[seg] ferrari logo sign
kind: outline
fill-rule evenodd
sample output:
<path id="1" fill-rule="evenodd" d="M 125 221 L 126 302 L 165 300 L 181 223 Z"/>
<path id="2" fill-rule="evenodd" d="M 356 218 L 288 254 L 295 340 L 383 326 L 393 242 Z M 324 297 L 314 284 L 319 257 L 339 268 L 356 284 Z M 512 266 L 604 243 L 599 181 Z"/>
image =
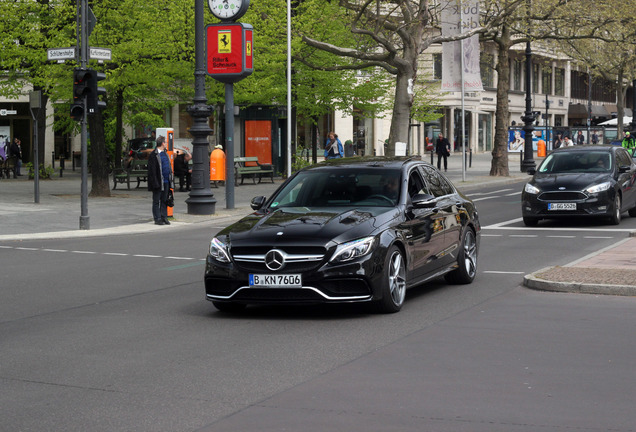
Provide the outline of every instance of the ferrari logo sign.
<path id="1" fill-rule="evenodd" d="M 218 53 L 229 54 L 232 52 L 232 34 L 231 30 L 219 30 L 217 35 L 218 37 Z"/>

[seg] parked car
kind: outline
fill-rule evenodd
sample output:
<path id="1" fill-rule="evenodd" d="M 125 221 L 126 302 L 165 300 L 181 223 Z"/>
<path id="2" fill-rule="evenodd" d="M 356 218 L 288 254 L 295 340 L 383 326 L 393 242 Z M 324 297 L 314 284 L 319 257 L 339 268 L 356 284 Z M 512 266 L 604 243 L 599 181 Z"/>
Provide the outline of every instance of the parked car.
<path id="1" fill-rule="evenodd" d="M 221 311 L 237 311 L 249 304 L 336 303 L 374 302 L 378 310 L 385 313 L 397 312 L 403 307 L 406 289 L 442 276 L 450 283 L 467 284 L 475 279 L 481 228 L 475 205 L 455 188 L 449 180 L 430 164 L 413 158 L 356 157 L 330 160 L 300 170 L 291 177 L 268 199 L 262 196 L 252 199 L 253 213 L 221 231 L 210 242 L 204 279 L 207 298 Z"/>
<path id="2" fill-rule="evenodd" d="M 523 189 L 521 203 L 523 221 L 526 226 L 536 226 L 541 219 L 558 218 L 587 217 L 605 218 L 612 224 L 619 224 L 623 212 L 628 211 L 630 216 L 636 216 L 636 189 L 634 185 L 636 178 L 636 165 L 626 150 L 620 146 L 585 146 L 562 147 L 549 154 L 537 169 L 529 172 L 533 176 Z"/>
<path id="3" fill-rule="evenodd" d="M 130 165 L 130 161 L 138 159 L 141 160 L 146 160 L 155 147 L 155 141 L 150 137 L 146 137 L 142 138 L 138 138 L 130 139 L 127 142 L 127 147 L 124 153 L 124 167 L 128 167 Z"/>

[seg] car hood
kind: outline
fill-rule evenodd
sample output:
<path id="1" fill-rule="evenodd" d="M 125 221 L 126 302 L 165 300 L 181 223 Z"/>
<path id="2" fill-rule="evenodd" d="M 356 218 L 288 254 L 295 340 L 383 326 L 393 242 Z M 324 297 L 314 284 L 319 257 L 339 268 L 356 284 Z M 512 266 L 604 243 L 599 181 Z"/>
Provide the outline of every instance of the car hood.
<path id="1" fill-rule="evenodd" d="M 536 174 L 531 183 L 543 191 L 574 190 L 582 190 L 593 184 L 597 184 L 612 180 L 610 173 L 564 173 L 562 174 Z"/>
<path id="2" fill-rule="evenodd" d="M 292 244 L 300 242 L 309 245 L 327 245 L 331 242 L 340 243 L 376 234 L 380 230 L 387 224 L 401 217 L 405 213 L 396 208 L 342 209 L 318 209 L 312 210 L 305 208 L 286 208 L 272 211 L 268 213 L 256 212 L 231 225 L 220 232 L 218 236 L 229 235 L 229 242 L 234 246 L 249 244 L 267 244 L 273 246 L 287 243 Z"/>

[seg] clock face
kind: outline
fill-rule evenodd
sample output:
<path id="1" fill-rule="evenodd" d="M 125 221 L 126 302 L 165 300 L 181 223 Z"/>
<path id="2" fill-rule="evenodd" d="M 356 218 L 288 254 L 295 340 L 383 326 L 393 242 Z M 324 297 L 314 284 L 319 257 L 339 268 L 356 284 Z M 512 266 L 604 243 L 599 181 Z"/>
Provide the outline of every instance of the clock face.
<path id="1" fill-rule="evenodd" d="M 234 19 L 238 18 L 239 12 L 244 13 L 243 7 L 244 0 L 208 0 L 209 7 L 212 13 L 217 17 L 223 20 L 230 19 Z"/>

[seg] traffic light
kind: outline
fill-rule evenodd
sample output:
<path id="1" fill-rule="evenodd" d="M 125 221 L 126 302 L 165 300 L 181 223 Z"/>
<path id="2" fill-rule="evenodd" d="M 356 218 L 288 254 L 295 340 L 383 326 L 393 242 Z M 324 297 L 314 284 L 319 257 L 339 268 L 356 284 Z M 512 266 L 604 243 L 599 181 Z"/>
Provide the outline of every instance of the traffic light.
<path id="1" fill-rule="evenodd" d="M 73 85 L 73 102 L 70 108 L 70 115 L 73 119 L 78 121 L 82 120 L 85 112 L 85 98 L 91 91 L 89 84 L 90 74 L 90 70 L 79 68 L 74 68 Z"/>
<path id="2" fill-rule="evenodd" d="M 98 85 L 99 81 L 104 80 L 106 77 L 105 73 L 96 71 L 91 69 L 91 73 L 89 77 L 89 82 L 90 92 L 88 95 L 88 99 L 87 106 L 89 114 L 93 114 L 96 109 L 102 109 L 106 108 L 106 102 L 100 100 L 99 97 L 101 95 L 106 95 L 106 89 Z"/>

